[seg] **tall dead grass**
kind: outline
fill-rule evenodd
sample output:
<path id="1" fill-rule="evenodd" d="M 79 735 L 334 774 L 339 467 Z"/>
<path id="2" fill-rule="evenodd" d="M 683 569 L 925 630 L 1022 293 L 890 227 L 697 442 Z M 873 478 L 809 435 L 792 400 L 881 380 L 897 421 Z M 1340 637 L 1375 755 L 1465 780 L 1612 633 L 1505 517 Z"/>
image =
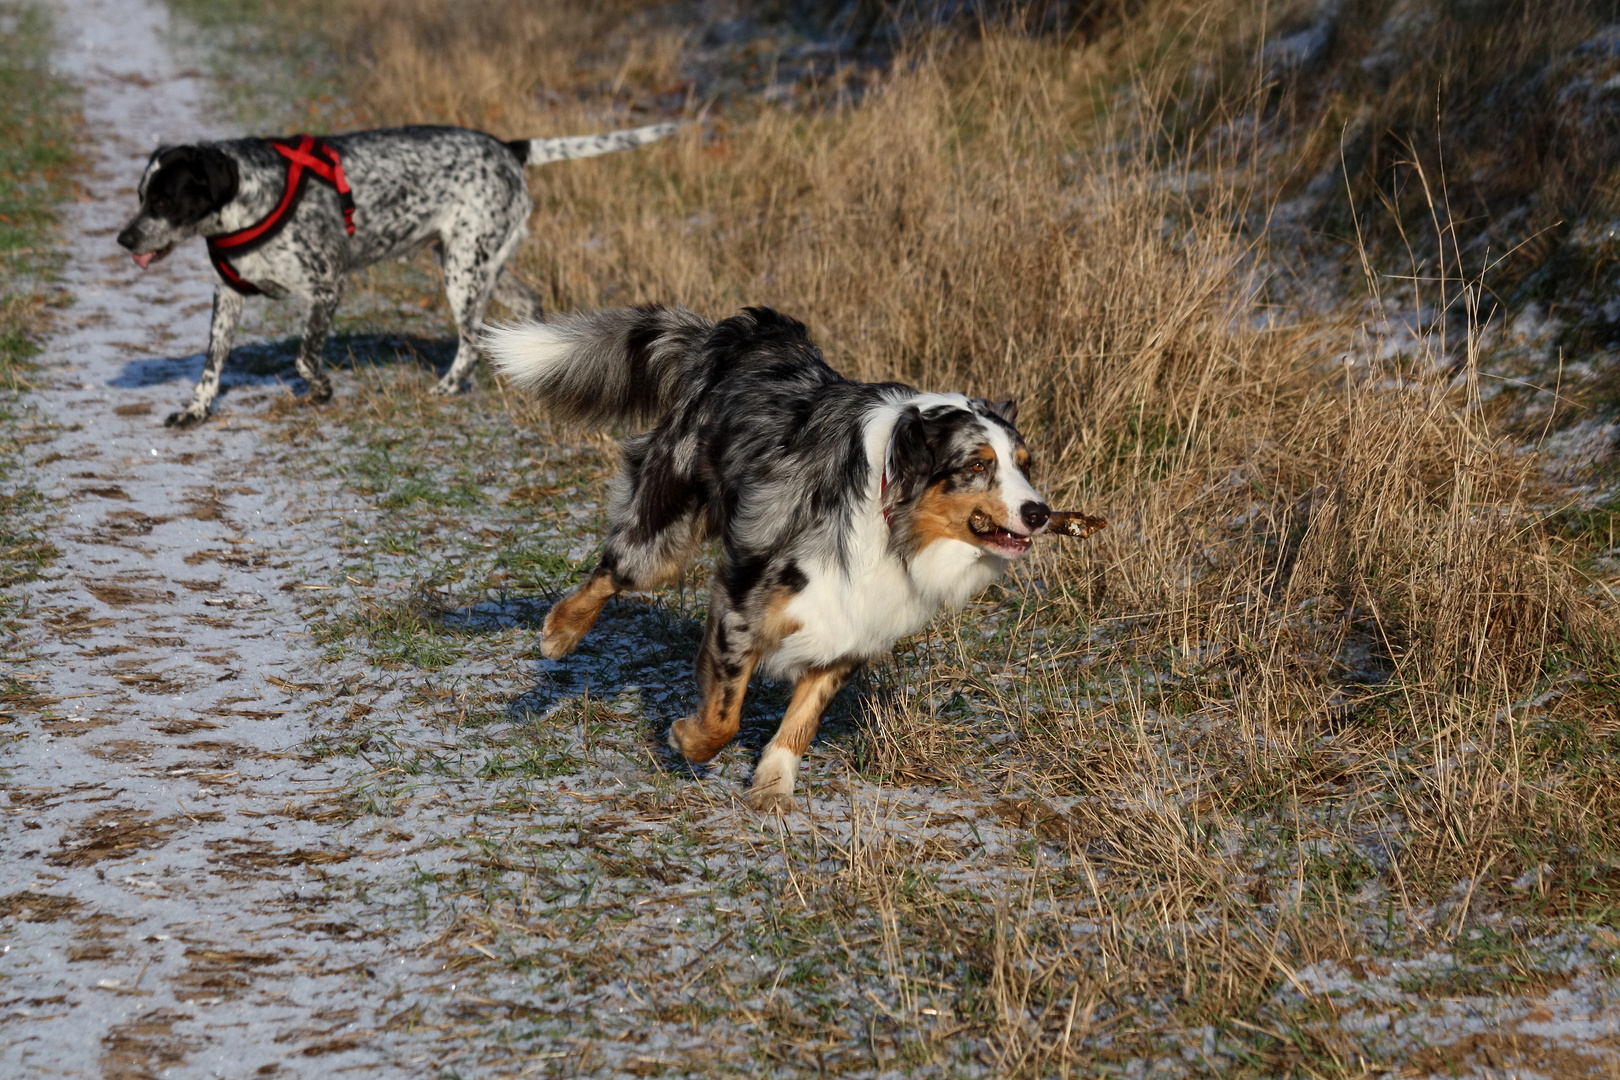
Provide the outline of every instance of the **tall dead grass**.
<path id="1" fill-rule="evenodd" d="M 1038 620 L 1081 644 L 1031 661 L 1027 704 L 1009 710 L 1029 755 L 1032 792 L 1085 798 L 1060 829 L 1086 867 L 1073 902 L 1109 923 L 1102 959 L 1042 946 L 1034 914 L 997 920 L 983 954 L 1006 1071 L 1040 1073 L 1069 1063 L 1097 1000 L 1160 995 L 1206 1017 L 1244 1013 L 1301 962 L 1367 949 L 1355 899 L 1363 879 L 1377 882 L 1411 934 L 1448 937 L 1483 903 L 1557 914 L 1594 910 L 1584 885 L 1615 849 L 1616 790 L 1603 769 L 1572 766 L 1569 751 L 1607 755 L 1591 724 L 1611 703 L 1617 621 L 1538 522 L 1549 493 L 1534 462 L 1492 430 L 1475 398 L 1476 348 L 1379 359 L 1379 327 L 1261 306 L 1267 238 L 1245 234 L 1239 195 L 1254 180 L 1206 161 L 1194 176 L 1153 135 L 1160 106 L 1120 64 L 1125 30 L 1080 44 L 986 31 L 971 42 L 939 41 L 904 56 L 858 107 L 805 113 L 744 101 L 707 112 L 667 145 L 535 173 L 538 209 L 516 266 L 559 308 L 674 300 L 720 317 L 745 304 L 772 304 L 804 320 L 848 374 L 1016 398 L 1052 501 L 1106 514 L 1114 524 L 1086 547 L 1056 546 L 1022 574 Z M 350 101 L 371 123 L 453 121 L 522 137 L 601 128 L 663 94 L 682 93 L 682 31 L 643 6 L 360 0 L 344 8 L 336 41 L 359 74 Z M 936 721 L 916 696 L 886 707 L 890 734 L 874 743 L 878 766 L 904 771 Z M 1173 5 L 1148 5 L 1136 18 L 1149 36 L 1185 18 Z M 1503 884 L 1536 866 L 1551 867 L 1526 907 Z M 1434 917 L 1456 881 L 1469 883 L 1459 914 Z M 1320 871 L 1322 857 L 1368 870 Z"/>

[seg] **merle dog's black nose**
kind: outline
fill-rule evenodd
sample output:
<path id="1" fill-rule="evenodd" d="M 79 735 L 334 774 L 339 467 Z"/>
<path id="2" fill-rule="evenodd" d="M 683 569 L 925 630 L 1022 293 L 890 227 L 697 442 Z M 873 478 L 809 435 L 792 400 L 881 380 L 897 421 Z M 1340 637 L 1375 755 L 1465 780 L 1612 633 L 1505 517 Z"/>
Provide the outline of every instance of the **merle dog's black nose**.
<path id="1" fill-rule="evenodd" d="M 1027 502 L 1020 508 L 1020 516 L 1025 525 L 1032 531 L 1038 530 L 1046 524 L 1050 516 L 1050 509 L 1046 504 L 1037 502 Z"/>

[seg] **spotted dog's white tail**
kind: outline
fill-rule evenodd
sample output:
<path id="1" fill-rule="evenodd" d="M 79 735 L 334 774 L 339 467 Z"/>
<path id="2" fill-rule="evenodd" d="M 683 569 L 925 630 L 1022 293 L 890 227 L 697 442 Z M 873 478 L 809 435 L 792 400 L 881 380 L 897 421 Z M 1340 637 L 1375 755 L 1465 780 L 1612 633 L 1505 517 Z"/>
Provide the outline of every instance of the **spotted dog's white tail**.
<path id="1" fill-rule="evenodd" d="M 586 158 L 630 149 L 661 140 L 675 133 L 680 126 L 675 123 L 663 123 L 632 129 L 627 129 L 598 135 L 510 141 L 506 144 L 525 166 L 535 166 L 558 161 Z"/>
<path id="2" fill-rule="evenodd" d="M 650 306 L 554 316 L 550 322 L 490 326 L 484 334 L 484 349 L 496 370 L 520 388 L 534 393 L 567 416 L 592 422 L 653 422 L 675 404 L 683 376 L 703 361 L 703 346 L 713 328 L 713 323 L 683 307 Z"/>

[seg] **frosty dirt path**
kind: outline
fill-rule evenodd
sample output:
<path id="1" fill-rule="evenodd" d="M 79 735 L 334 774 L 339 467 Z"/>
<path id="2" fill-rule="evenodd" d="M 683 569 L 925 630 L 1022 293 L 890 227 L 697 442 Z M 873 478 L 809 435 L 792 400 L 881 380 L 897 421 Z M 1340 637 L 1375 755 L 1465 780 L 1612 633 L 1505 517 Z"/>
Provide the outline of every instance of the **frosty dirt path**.
<path id="1" fill-rule="evenodd" d="M 1 959 L 0 1074 L 17 1077 L 186 1075 L 248 1076 L 314 1039 L 330 1044 L 317 1072 L 357 1061 L 341 1041 L 362 983 L 353 972 L 382 962 L 381 950 L 364 942 L 335 946 L 307 923 L 326 921 L 298 904 L 305 871 L 350 855 L 331 849 L 323 826 L 282 816 L 341 778 L 298 757 L 308 727 L 281 687 L 309 652 L 290 592 L 294 569 L 321 565 L 321 552 L 304 541 L 288 507 L 306 517 L 316 507 L 262 462 L 258 437 L 239 388 L 224 420 L 177 439 L 160 426 L 196 374 L 210 311 L 210 277 L 200 244 L 178 251 L 167 264 L 143 276 L 112 240 L 134 203 L 134 184 L 153 145 L 210 133 L 201 77 L 178 70 L 165 41 L 167 13 L 151 0 L 56 0 L 60 69 L 83 88 L 87 163 L 79 201 L 65 209 L 66 283 L 77 300 L 42 360 L 41 387 L 31 398 L 37 485 L 63 509 L 49 539 L 63 552 L 43 580 L 28 586 L 37 690 L 52 707 L 7 728 L 5 813 L 0 816 L 0 913 L 18 922 Z M 276 1075 L 302 1075 L 296 1062 Z"/>

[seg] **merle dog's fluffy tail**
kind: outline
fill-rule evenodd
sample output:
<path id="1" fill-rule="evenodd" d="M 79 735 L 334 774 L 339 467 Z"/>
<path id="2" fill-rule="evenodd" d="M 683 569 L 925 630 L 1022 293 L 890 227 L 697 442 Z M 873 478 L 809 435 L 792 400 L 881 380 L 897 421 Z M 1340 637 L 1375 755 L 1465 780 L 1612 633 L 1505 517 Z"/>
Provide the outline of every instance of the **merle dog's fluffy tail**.
<path id="1" fill-rule="evenodd" d="M 598 135 L 518 140 L 506 143 L 524 166 L 535 166 L 557 161 L 585 158 L 626 150 L 663 139 L 677 131 L 680 126 L 675 123 L 663 123 L 632 129 L 627 129 Z"/>
<path id="2" fill-rule="evenodd" d="M 653 422 L 674 406 L 683 376 L 703 362 L 703 346 L 714 326 L 710 321 L 681 306 L 650 306 L 554 316 L 550 322 L 490 327 L 485 334 L 485 346 L 495 369 L 521 388 L 533 392 L 568 417 L 591 422 Z"/>

